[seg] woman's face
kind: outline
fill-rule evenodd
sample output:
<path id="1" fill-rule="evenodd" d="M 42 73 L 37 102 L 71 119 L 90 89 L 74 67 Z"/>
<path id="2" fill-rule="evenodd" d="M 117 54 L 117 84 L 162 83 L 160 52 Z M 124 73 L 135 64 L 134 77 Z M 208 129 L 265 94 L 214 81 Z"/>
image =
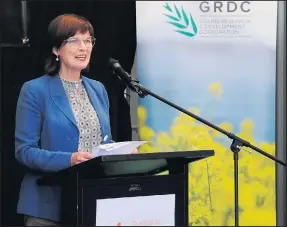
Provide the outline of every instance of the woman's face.
<path id="1" fill-rule="evenodd" d="M 53 50 L 55 54 L 59 57 L 62 71 L 63 69 L 65 70 L 80 71 L 84 69 L 88 66 L 90 59 L 92 48 L 94 44 L 94 38 L 90 36 L 90 34 L 88 31 L 84 33 L 77 33 L 72 37 L 71 37 L 65 41 L 63 45 L 57 50 Z"/>

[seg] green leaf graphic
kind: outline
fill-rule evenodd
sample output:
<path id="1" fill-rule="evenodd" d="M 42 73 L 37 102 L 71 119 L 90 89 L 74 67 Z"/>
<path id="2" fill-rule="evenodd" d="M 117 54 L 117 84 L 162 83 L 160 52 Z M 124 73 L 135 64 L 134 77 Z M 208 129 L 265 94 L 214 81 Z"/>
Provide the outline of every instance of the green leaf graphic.
<path id="1" fill-rule="evenodd" d="M 164 14 L 166 16 L 175 21 L 181 21 L 179 19 L 175 17 L 170 15 Z"/>
<path id="2" fill-rule="evenodd" d="M 186 28 L 186 26 L 176 22 L 167 22 L 169 23 L 177 27 L 177 28 L 181 28 L 182 29 Z"/>
<path id="3" fill-rule="evenodd" d="M 193 33 L 180 30 L 174 30 L 177 32 L 187 36 L 192 37 L 196 35 Z"/>
<path id="4" fill-rule="evenodd" d="M 182 13 L 184 20 L 186 24 L 187 27 L 189 25 L 189 21 L 187 16 L 183 8 L 184 7 L 181 7 L 182 11 Z"/>
<path id="5" fill-rule="evenodd" d="M 172 10 L 166 1 L 166 5 L 164 7 L 171 12 L 172 12 Z"/>
<path id="6" fill-rule="evenodd" d="M 197 27 L 192 17 L 191 13 L 190 12 L 190 18 L 191 24 L 195 34 L 197 34 Z"/>
<path id="7" fill-rule="evenodd" d="M 195 22 L 192 17 L 191 13 L 190 12 L 190 17 L 189 19 L 185 11 L 181 5 L 181 12 L 174 3 L 174 5 L 173 9 L 171 8 L 167 2 L 166 1 L 166 5 L 163 7 L 166 9 L 171 13 L 172 13 L 172 15 L 168 14 L 162 14 L 164 15 L 172 21 L 168 21 L 166 22 L 176 27 L 179 30 L 175 30 L 175 32 L 177 32 L 186 36 L 191 37 L 195 36 L 197 33 L 197 27 Z"/>
<path id="8" fill-rule="evenodd" d="M 174 7 L 176 11 L 178 18 L 181 19 L 181 15 L 175 4 L 174 3 Z"/>

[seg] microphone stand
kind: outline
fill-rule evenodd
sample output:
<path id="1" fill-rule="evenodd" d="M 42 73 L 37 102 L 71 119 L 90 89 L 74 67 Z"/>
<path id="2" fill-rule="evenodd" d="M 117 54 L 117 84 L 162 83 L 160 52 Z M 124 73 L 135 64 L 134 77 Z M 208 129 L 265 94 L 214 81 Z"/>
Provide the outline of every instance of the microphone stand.
<path id="1" fill-rule="evenodd" d="M 200 122 L 229 137 L 232 141 L 230 149 L 233 153 L 234 165 L 234 188 L 235 202 L 234 206 L 235 216 L 235 226 L 239 226 L 239 203 L 238 199 L 239 195 L 238 190 L 238 155 L 242 147 L 248 147 L 267 157 L 280 164 L 286 167 L 286 163 L 280 160 L 269 154 L 257 147 L 251 144 L 247 141 L 221 128 L 202 118 L 192 113 L 173 103 L 163 98 L 149 90 L 139 83 L 139 81 L 129 76 L 128 78 L 129 82 L 125 81 L 130 89 L 138 94 L 140 98 L 144 98 L 149 95 L 180 111 L 195 119 Z M 115 72 L 112 73 L 117 76 Z"/>

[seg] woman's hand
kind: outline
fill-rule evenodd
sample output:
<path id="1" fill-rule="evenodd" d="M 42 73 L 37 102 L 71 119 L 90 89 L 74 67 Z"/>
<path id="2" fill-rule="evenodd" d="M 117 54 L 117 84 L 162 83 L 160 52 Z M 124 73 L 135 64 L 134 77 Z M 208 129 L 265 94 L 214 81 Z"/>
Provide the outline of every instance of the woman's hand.
<path id="1" fill-rule="evenodd" d="M 138 149 L 136 147 L 131 153 L 131 154 L 135 154 L 138 153 Z"/>
<path id="2" fill-rule="evenodd" d="M 95 157 L 90 153 L 88 152 L 76 152 L 72 154 L 71 159 L 71 164 L 72 166 L 83 162 L 91 159 Z"/>

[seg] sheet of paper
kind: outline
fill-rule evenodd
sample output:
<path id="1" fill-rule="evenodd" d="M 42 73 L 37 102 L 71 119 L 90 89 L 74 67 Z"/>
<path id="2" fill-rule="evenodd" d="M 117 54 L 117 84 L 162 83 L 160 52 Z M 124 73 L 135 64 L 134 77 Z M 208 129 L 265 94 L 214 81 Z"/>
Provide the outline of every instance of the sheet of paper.
<path id="1" fill-rule="evenodd" d="M 92 154 L 96 157 L 104 155 L 115 155 L 126 154 L 130 154 L 134 151 L 133 150 L 137 148 L 141 145 L 145 143 L 147 143 L 147 141 L 129 141 L 125 142 L 121 142 L 104 144 L 100 145 L 92 150 Z"/>
<path id="2" fill-rule="evenodd" d="M 168 194 L 166 195 L 138 196 L 139 197 L 128 197 L 108 199 L 103 199 L 97 200 L 96 226 L 175 226 L 175 194 Z"/>

